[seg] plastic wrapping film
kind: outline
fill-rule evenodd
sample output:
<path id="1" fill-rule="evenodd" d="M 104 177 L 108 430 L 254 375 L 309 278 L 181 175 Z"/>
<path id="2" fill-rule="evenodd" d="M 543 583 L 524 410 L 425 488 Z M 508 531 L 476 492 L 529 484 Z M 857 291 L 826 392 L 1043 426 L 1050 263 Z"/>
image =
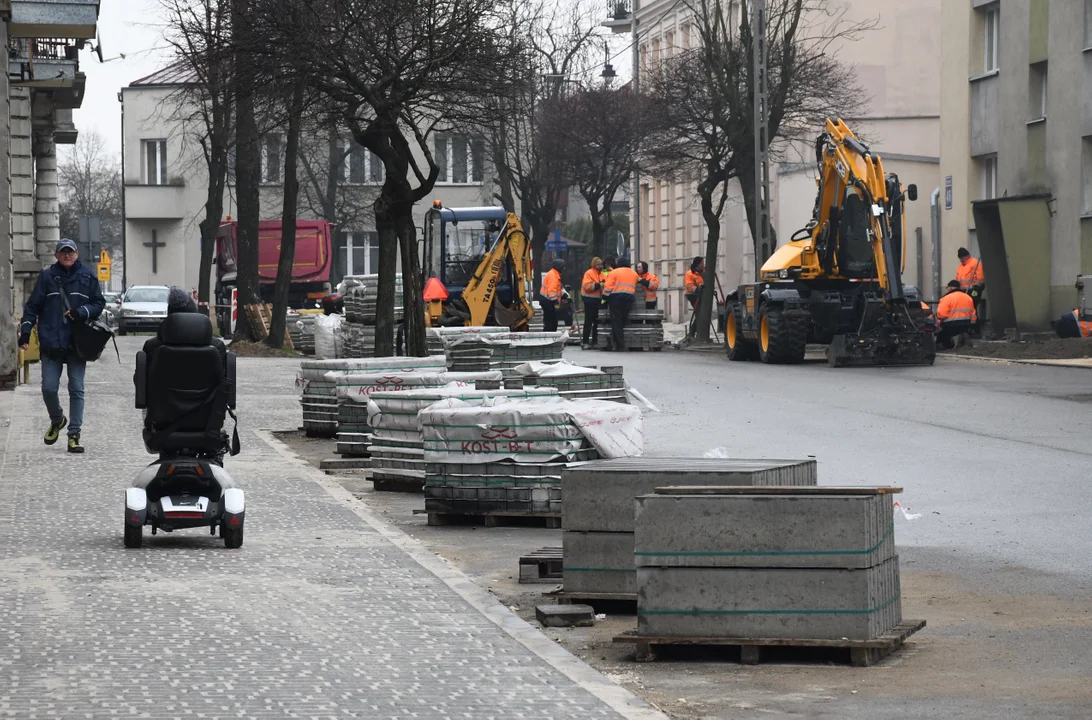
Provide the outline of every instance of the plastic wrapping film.
<path id="1" fill-rule="evenodd" d="M 513 367 L 514 371 L 521 376 L 529 377 L 556 377 L 590 375 L 606 375 L 601 370 L 577 365 L 565 360 L 553 362 L 531 361 Z"/>
<path id="2" fill-rule="evenodd" d="M 558 397 L 557 389 L 551 388 L 541 388 L 486 390 L 475 390 L 472 383 L 452 382 L 442 387 L 390 392 L 386 391 L 375 392 L 368 396 L 368 409 L 369 423 L 377 437 L 390 434 L 394 439 L 405 439 L 405 435 L 395 433 L 408 433 L 419 438 L 421 433 L 419 412 L 438 402 L 448 399 L 462 400 L 469 406 L 481 406 L 489 397 L 532 398 Z"/>
<path id="3" fill-rule="evenodd" d="M 640 455 L 643 451 L 643 434 L 642 417 L 638 408 L 608 401 L 572 401 L 562 398 L 535 398 L 527 399 L 489 398 L 478 407 L 454 398 L 441 401 L 421 411 L 419 415 L 425 446 L 425 460 L 431 462 L 486 463 L 508 460 L 543 462 L 572 459 L 583 449 L 594 447 L 602 457 L 613 458 Z"/>
<path id="4" fill-rule="evenodd" d="M 544 332 L 494 332 L 487 328 L 462 328 L 467 331 L 474 330 L 476 332 L 464 332 L 440 336 L 448 349 L 466 343 L 480 343 L 488 345 L 536 346 L 542 346 L 558 344 L 564 345 L 569 339 L 568 331 Z M 489 330 L 489 332 L 484 332 L 480 330 Z"/>
<path id="5" fill-rule="evenodd" d="M 499 371 L 465 372 L 437 372 L 426 369 L 412 370 L 401 372 L 386 372 L 372 373 L 328 374 L 327 379 L 336 383 L 336 396 L 365 404 L 370 394 L 377 392 L 393 392 L 423 388 L 438 388 L 455 382 L 468 389 L 473 388 L 476 380 L 487 380 L 500 381 L 503 374 Z"/>
<path id="6" fill-rule="evenodd" d="M 330 374 L 366 373 L 370 372 L 374 373 L 385 372 L 393 373 L 416 372 L 424 370 L 435 372 L 443 372 L 447 368 L 446 357 L 441 354 L 427 357 L 395 357 L 307 360 L 301 362 L 301 367 L 297 374 L 296 385 L 302 392 L 306 392 L 312 383 L 317 383 L 332 390 L 328 394 L 333 395 L 331 382 L 327 379 Z"/>
<path id="7" fill-rule="evenodd" d="M 337 359 L 340 355 L 340 327 L 344 317 L 340 315 L 322 315 L 315 318 L 314 334 L 315 346 L 315 357 L 322 359 Z"/>

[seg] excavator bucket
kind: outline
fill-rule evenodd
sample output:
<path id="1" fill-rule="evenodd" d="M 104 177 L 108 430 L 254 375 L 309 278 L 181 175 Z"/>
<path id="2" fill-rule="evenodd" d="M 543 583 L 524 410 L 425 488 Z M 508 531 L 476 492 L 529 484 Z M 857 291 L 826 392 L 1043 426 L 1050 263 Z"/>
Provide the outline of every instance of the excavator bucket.
<path id="1" fill-rule="evenodd" d="M 527 320 L 524 313 L 521 309 L 511 310 L 497 303 L 493 309 L 493 314 L 498 326 L 508 327 L 513 330 L 524 329 L 527 325 Z"/>

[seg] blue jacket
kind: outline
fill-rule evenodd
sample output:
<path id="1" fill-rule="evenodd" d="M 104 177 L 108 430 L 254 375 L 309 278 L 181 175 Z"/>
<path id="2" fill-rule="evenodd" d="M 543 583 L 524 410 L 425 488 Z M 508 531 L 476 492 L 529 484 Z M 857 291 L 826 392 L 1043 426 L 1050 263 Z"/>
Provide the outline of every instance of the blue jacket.
<path id="1" fill-rule="evenodd" d="M 56 263 L 42 271 L 26 304 L 20 327 L 20 345 L 28 342 L 32 328 L 37 322 L 39 342 L 42 350 L 64 350 L 71 346 L 71 320 L 64 317 L 65 309 L 55 278 L 60 278 L 72 309 L 82 321 L 92 320 L 98 317 L 104 308 L 105 304 L 98 279 L 88 267 L 77 261 L 69 270 Z"/>

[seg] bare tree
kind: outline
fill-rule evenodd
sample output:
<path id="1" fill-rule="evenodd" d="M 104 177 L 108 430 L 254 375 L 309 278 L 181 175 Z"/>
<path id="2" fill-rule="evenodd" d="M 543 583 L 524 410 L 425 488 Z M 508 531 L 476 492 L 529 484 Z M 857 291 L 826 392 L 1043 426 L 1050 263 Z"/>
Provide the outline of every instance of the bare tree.
<path id="1" fill-rule="evenodd" d="M 706 280 L 696 322 L 699 339 L 708 340 L 715 286 L 714 277 L 720 237 L 720 221 L 729 196 L 731 179 L 739 183 L 754 241 L 757 245 L 754 214 L 755 182 L 754 174 L 753 43 L 750 2 L 743 0 L 740 25 L 734 26 L 728 0 L 679 0 L 692 12 L 695 45 L 649 69 L 648 89 L 660 114 L 658 129 L 645 146 L 654 162 L 655 174 L 666 179 L 695 180 L 707 231 Z M 852 22 L 846 18 L 847 8 L 827 0 L 766 0 L 767 26 L 768 120 L 767 135 L 773 160 L 792 143 L 817 133 L 825 117 L 851 114 L 866 99 L 852 69 L 840 63 L 831 52 L 837 43 L 855 40 L 876 22 Z"/>
<path id="2" fill-rule="evenodd" d="M 230 0 L 161 0 L 167 19 L 168 30 L 165 36 L 175 55 L 177 70 L 188 79 L 175 99 L 186 115 L 186 132 L 200 144 L 208 181 L 204 217 L 200 222 L 201 240 L 198 293 L 200 302 L 210 302 L 210 277 L 221 220 L 234 131 L 233 123 L 235 94 Z"/>
<path id="3" fill-rule="evenodd" d="M 298 159 L 301 173 L 300 210 L 314 217 L 323 219 L 342 229 L 357 228 L 374 218 L 373 206 L 378 192 L 378 182 L 382 172 L 376 160 L 354 141 L 346 138 L 348 131 L 338 124 L 338 118 L 323 117 L 309 122 L 301 137 Z M 350 162 L 359 164 L 367 162 L 372 175 L 364 181 L 353 177 L 346 164 Z"/>
<path id="4" fill-rule="evenodd" d="M 278 0 L 302 6 L 300 23 L 287 21 L 288 12 L 266 12 L 271 28 L 266 40 L 299 58 L 312 71 L 315 85 L 342 111 L 344 122 L 356 141 L 381 159 L 386 176 L 374 207 L 380 246 L 376 354 L 393 354 L 394 288 L 398 249 L 402 257 L 407 354 L 422 355 L 426 352 L 420 263 L 413 214 L 414 204 L 429 195 L 440 173 L 430 148 L 429 136 L 436 127 L 474 128 L 486 108 L 485 97 L 508 90 L 503 81 L 510 75 L 512 54 L 503 16 L 498 16 L 496 2 L 486 0 Z"/>
<path id="5" fill-rule="evenodd" d="M 647 98 L 633 91 L 627 86 L 617 89 L 601 86 L 585 89 L 559 98 L 543 128 L 545 144 L 549 146 L 569 179 L 578 189 L 588 205 L 592 224 L 595 250 L 600 255 L 605 254 L 606 233 L 613 224 L 611 206 L 618 192 L 629 180 L 641 162 L 641 144 L 649 134 L 653 118 Z"/>
<path id="6" fill-rule="evenodd" d="M 485 129 L 492 161 L 497 174 L 497 198 L 507 210 L 513 211 L 518 198 L 522 218 L 530 231 L 534 265 L 539 267 L 546 240 L 568 181 L 553 149 L 547 145 L 541 128 L 548 113 L 556 111 L 556 105 L 569 83 L 578 82 L 581 75 L 588 71 L 589 54 L 598 29 L 589 15 L 578 7 L 563 8 L 543 2 L 513 4 L 510 23 L 515 42 L 526 47 L 517 67 L 522 81 L 514 86 L 513 93 L 493 96 Z"/>
<path id="7" fill-rule="evenodd" d="M 59 165 L 60 203 L 60 230 L 62 236 L 76 239 L 79 235 L 79 219 L 84 216 L 94 216 L 100 219 L 100 240 L 103 246 L 113 249 L 121 246 L 121 227 L 123 222 L 121 173 L 119 159 L 107 153 L 104 138 L 96 132 L 81 132 L 70 154 Z"/>

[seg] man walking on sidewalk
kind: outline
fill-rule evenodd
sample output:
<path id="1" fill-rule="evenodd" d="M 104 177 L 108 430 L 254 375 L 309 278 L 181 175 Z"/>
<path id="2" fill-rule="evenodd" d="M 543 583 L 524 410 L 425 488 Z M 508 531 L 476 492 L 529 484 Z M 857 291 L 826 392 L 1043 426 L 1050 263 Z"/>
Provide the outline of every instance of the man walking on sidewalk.
<path id="1" fill-rule="evenodd" d="M 72 323 L 91 321 L 98 317 L 105 305 L 98 279 L 89 268 L 79 262 L 76 242 L 66 238 L 59 241 L 55 249 L 56 263 L 42 271 L 26 304 L 20 328 L 19 344 L 23 349 L 27 349 L 32 328 L 37 324 L 41 351 L 42 391 L 51 422 L 44 439 L 47 446 L 56 443 L 61 430 L 68 426 L 68 452 L 83 453 L 84 449 L 80 442 L 84 404 L 84 385 L 86 362 L 77 357 L 72 347 Z M 70 418 L 65 417 L 59 398 L 60 375 L 67 365 Z M 66 294 L 71 311 L 66 311 L 61 292 Z"/>

